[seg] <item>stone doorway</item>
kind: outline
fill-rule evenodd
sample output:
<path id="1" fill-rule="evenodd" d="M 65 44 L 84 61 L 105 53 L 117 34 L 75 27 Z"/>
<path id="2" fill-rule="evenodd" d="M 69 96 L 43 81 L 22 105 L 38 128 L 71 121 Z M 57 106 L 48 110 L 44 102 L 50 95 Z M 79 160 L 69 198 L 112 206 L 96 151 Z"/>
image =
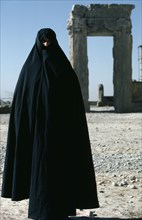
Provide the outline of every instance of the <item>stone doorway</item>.
<path id="1" fill-rule="evenodd" d="M 113 4 L 109 5 L 105 4 L 91 4 L 87 6 L 81 5 L 74 5 L 71 12 L 67 27 L 69 31 L 70 39 L 70 60 L 73 67 L 78 76 L 80 83 L 82 91 L 85 107 L 86 112 L 89 112 L 90 109 L 88 97 L 89 99 L 88 88 L 89 84 L 88 77 L 88 67 L 87 44 L 87 36 L 113 36 L 113 57 L 114 61 L 113 68 L 113 75 L 114 97 L 114 106 L 116 112 L 132 112 L 132 49 L 131 20 L 130 18 L 131 12 L 135 5 L 117 4 Z"/>

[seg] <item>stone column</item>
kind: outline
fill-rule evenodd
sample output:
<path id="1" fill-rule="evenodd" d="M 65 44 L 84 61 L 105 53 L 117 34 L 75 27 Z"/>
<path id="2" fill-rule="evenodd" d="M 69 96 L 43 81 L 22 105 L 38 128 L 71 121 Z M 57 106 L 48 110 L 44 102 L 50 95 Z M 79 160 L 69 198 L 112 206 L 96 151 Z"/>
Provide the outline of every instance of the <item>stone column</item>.
<path id="1" fill-rule="evenodd" d="M 132 56 L 132 37 L 130 33 L 127 33 L 125 29 L 124 30 L 116 32 L 115 36 L 114 37 L 114 46 L 113 50 L 114 60 L 114 73 L 113 77 L 114 89 L 114 99 L 115 111 L 118 112 L 131 112 L 132 110 L 132 62 L 131 58 Z"/>
<path id="2" fill-rule="evenodd" d="M 84 101 L 85 109 L 88 113 L 89 110 L 88 95 L 88 66 L 87 49 L 87 40 L 85 32 L 83 34 L 82 32 L 84 31 L 80 30 L 77 30 L 75 29 L 71 40 L 72 42 L 74 53 L 74 54 L 71 59 L 71 62 L 74 69 L 79 79 L 80 84 Z"/>
<path id="3" fill-rule="evenodd" d="M 103 84 L 99 84 L 98 87 L 98 99 L 97 104 L 98 108 L 99 106 L 103 106 L 104 104 L 104 88 Z"/>
<path id="4" fill-rule="evenodd" d="M 81 8 L 81 13 L 80 10 L 78 12 L 78 6 L 75 6 L 73 10 L 74 10 L 74 12 L 68 24 L 69 35 L 70 47 L 70 61 L 72 65 L 72 66 L 76 73 L 78 77 L 80 84 L 86 112 L 89 112 L 90 109 L 88 100 L 89 98 L 89 93 L 88 89 L 89 85 L 88 74 L 88 65 L 87 46 L 87 35 L 85 19 L 79 17 L 85 12 L 83 11 L 87 9 L 83 6 Z"/>

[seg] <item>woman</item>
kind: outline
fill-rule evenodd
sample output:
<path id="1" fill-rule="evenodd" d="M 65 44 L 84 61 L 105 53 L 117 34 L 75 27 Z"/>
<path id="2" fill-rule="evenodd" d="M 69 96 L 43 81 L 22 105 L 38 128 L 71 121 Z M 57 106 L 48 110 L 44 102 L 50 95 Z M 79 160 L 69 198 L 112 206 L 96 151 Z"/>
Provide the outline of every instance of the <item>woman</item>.
<path id="1" fill-rule="evenodd" d="M 49 28 L 39 30 L 36 41 L 21 71 L 15 90 L 10 118 L 6 153 L 2 191 L 2 197 L 8 198 L 17 201 L 29 198 L 29 212 L 28 217 L 32 219 L 51 220 L 64 220 L 72 215 L 76 215 L 76 209 L 86 209 L 99 207 L 97 195 L 96 185 L 89 138 L 82 96 L 78 80 L 76 75 L 64 53 L 60 47 L 57 41 L 55 32 Z"/>

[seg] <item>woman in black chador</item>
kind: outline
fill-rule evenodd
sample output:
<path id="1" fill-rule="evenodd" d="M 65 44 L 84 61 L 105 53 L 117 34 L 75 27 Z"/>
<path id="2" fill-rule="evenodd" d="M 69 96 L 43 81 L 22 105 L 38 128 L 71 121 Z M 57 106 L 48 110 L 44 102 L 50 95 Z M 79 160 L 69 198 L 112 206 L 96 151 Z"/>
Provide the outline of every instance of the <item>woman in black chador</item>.
<path id="1" fill-rule="evenodd" d="M 41 220 L 66 220 L 68 217 L 76 214 L 76 209 L 89 209 L 99 207 L 97 195 L 96 184 L 88 132 L 82 96 L 77 76 L 76 75 L 64 53 L 57 42 L 55 32 L 48 28 L 39 30 L 36 41 L 21 71 L 15 90 L 10 118 L 6 154 L 2 190 L 2 197 L 9 198 L 15 201 L 23 200 L 29 198 L 29 218 Z"/>

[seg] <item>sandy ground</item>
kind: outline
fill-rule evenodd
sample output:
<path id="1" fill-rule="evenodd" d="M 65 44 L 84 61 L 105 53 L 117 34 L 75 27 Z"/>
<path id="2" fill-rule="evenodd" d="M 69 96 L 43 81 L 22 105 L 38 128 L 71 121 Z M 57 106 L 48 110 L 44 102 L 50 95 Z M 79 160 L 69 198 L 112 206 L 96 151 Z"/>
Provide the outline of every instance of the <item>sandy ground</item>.
<path id="1" fill-rule="evenodd" d="M 98 108 L 93 112 L 86 114 L 87 118 L 90 137 L 92 150 L 92 154 L 96 175 L 98 190 L 98 195 L 100 204 L 100 208 L 92 210 L 82 210 L 84 211 L 77 210 L 78 216 L 89 216 L 90 212 L 96 211 L 95 212 L 99 218 L 138 218 L 142 218 L 142 113 L 117 114 L 107 108 Z M 13 202 L 9 199 L 1 198 L 1 220 L 27 220 L 28 204 L 28 199 L 20 202 Z M 1 123 L 1 137 L 0 135 L 1 143 L 1 175 L 3 170 L 4 153 L 5 149 L 7 134 L 9 115 L 4 115 L 0 115 Z M 2 180 L 2 174 L 0 177 Z"/>

